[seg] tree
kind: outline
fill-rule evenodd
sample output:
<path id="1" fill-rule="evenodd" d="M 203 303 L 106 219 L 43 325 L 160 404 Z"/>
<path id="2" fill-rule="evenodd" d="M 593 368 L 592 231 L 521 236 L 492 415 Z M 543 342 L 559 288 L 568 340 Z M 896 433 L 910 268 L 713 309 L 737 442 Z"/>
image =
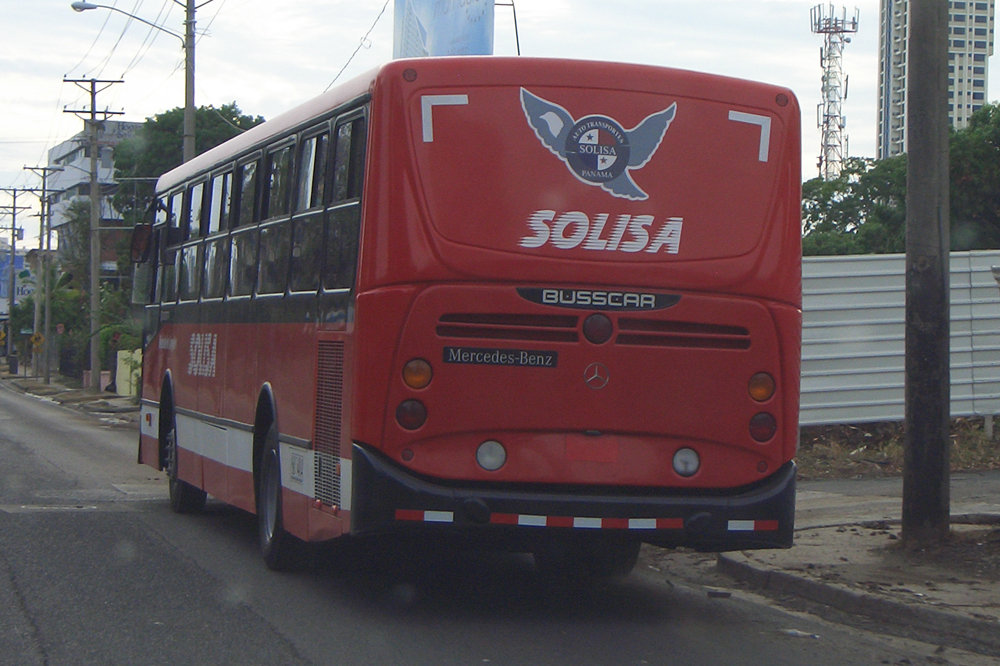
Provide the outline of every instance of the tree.
<path id="1" fill-rule="evenodd" d="M 156 178 L 182 163 L 183 123 L 183 109 L 178 107 L 149 118 L 135 136 L 118 144 L 115 149 L 115 178 L 122 183 L 112 202 L 128 225 L 141 221 L 152 199 L 154 182 L 128 181 L 129 178 Z M 262 122 L 264 117 L 245 115 L 234 102 L 219 107 L 203 106 L 196 110 L 196 152 L 200 154 Z"/>
<path id="2" fill-rule="evenodd" d="M 901 155 L 883 160 L 853 158 L 847 161 L 839 178 L 828 181 L 818 178 L 803 183 L 802 217 L 803 221 L 803 255 L 831 255 L 881 253 L 900 253 L 905 250 L 906 186 L 907 156 Z M 973 115 L 967 129 L 952 131 L 950 139 L 951 166 L 950 185 L 951 250 L 1000 249 L 1000 105 L 986 105 Z"/>
<path id="3" fill-rule="evenodd" d="M 972 115 L 968 128 L 952 135 L 950 150 L 951 154 L 951 203 L 950 207 L 952 246 L 965 249 L 1000 248 L 1000 106 L 993 104 L 984 107 Z"/>
<path id="4" fill-rule="evenodd" d="M 890 253 L 904 251 L 906 160 L 905 155 L 879 161 L 871 159 L 853 158 L 847 161 L 839 177 L 828 182 L 818 177 L 803 184 L 802 216 L 803 220 L 803 253 L 807 255 L 839 254 Z"/>

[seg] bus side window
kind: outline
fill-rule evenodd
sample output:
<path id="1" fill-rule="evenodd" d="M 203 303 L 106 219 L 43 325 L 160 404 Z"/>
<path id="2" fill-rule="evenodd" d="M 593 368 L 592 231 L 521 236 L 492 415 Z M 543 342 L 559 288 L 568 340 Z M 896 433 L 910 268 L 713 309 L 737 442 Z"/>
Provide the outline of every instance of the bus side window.
<path id="1" fill-rule="evenodd" d="M 298 218 L 294 220 L 292 244 L 290 280 L 290 287 L 292 291 L 315 291 L 319 288 L 321 260 L 323 247 L 323 228 L 321 220 L 317 214 L 309 217 Z"/>
<path id="2" fill-rule="evenodd" d="M 320 206 L 324 203 L 324 197 L 329 145 L 329 133 L 326 132 L 310 137 L 303 141 L 299 157 L 299 166 L 297 186 L 296 211 L 302 211 Z"/>
<path id="3" fill-rule="evenodd" d="M 229 246 L 229 237 L 223 236 L 218 238 L 207 240 L 205 246 L 203 292 L 205 298 L 220 298 L 225 294 L 226 277 L 229 266 L 228 260 Z"/>
<path id="4" fill-rule="evenodd" d="M 191 239 L 196 238 L 202 235 L 202 219 L 203 207 L 204 181 L 191 186 L 188 190 L 188 195 L 185 202 L 185 219 L 183 223 L 187 228 L 186 238 Z"/>
<path id="5" fill-rule="evenodd" d="M 181 301 L 188 301 L 197 300 L 199 293 L 200 285 L 202 249 L 201 243 L 195 243 L 186 246 L 178 253 L 180 258 L 180 265 L 178 273 L 178 296 Z"/>
<path id="6" fill-rule="evenodd" d="M 170 196 L 168 207 L 168 227 L 182 228 L 183 191 L 179 191 Z"/>
<path id="7" fill-rule="evenodd" d="M 180 253 L 165 253 L 167 261 L 160 266 L 160 286 L 159 290 L 160 298 L 160 302 L 165 304 L 176 301 L 177 295 L 177 263 L 179 259 Z"/>
<path id="8" fill-rule="evenodd" d="M 239 203 L 236 224 L 242 226 L 252 224 L 255 220 L 256 187 L 257 181 L 257 161 L 250 161 L 238 167 L 237 178 L 239 185 Z"/>
<path id="9" fill-rule="evenodd" d="M 291 228 L 289 222 L 283 221 L 260 228 L 260 257 L 258 277 L 259 281 L 258 293 L 267 294 L 284 293 L 286 285 L 288 273 L 290 245 L 289 241 Z"/>
<path id="10" fill-rule="evenodd" d="M 267 154 L 266 166 L 267 179 L 265 185 L 262 219 L 269 219 L 287 214 L 289 210 L 291 184 L 293 146 L 289 145 Z"/>
<path id="11" fill-rule="evenodd" d="M 257 229 L 253 228 L 233 233 L 231 237 L 229 272 L 229 292 L 231 296 L 245 296 L 250 294 L 256 281 L 257 253 Z"/>
<path id="12" fill-rule="evenodd" d="M 331 212 L 327 230 L 323 287 L 328 290 L 350 289 L 353 285 L 358 245 L 360 206 L 356 204 L 337 208 Z"/>
<path id="13" fill-rule="evenodd" d="M 342 201 L 359 197 L 361 193 L 361 185 L 363 177 L 363 171 L 365 136 L 364 117 L 359 117 L 343 123 L 337 126 L 334 162 L 334 201 Z"/>
<path id="14" fill-rule="evenodd" d="M 228 220 L 230 211 L 232 191 L 232 173 L 228 171 L 212 178 L 210 187 L 209 206 L 206 233 L 210 235 L 224 229 L 228 228 Z"/>

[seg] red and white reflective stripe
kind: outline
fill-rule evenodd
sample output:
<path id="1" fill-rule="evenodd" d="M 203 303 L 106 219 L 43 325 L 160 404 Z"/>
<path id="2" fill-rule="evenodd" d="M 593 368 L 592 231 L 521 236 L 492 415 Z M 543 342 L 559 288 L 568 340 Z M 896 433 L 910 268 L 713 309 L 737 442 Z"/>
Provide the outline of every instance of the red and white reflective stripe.
<path id="1" fill-rule="evenodd" d="M 776 520 L 730 520 L 728 523 L 728 531 L 744 532 L 777 531 L 779 528 L 779 522 Z"/>
<path id="2" fill-rule="evenodd" d="M 527 514 L 492 513 L 489 522 L 496 525 L 509 525 L 535 527 L 556 527 L 582 529 L 658 530 L 673 529 L 683 529 L 683 518 L 615 518 L 551 516 Z M 406 510 L 400 509 L 395 512 L 395 520 L 417 522 L 454 523 L 454 512 L 440 511 Z"/>
<path id="3" fill-rule="evenodd" d="M 418 522 L 441 523 L 454 523 L 454 513 L 449 511 L 439 511 L 411 510 L 397 509 L 395 513 L 396 520 L 403 521 Z"/>

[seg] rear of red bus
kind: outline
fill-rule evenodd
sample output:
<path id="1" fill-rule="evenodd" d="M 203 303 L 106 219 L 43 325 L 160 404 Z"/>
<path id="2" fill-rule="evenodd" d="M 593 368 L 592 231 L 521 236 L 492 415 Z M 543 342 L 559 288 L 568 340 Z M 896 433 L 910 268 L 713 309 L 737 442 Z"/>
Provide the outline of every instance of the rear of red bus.
<path id="1" fill-rule="evenodd" d="M 356 353 L 352 384 L 351 531 L 357 535 L 429 529 L 534 546 L 575 538 L 612 539 L 717 550 L 787 547 L 792 542 L 801 335 L 799 110 L 793 94 L 785 88 L 662 68 L 577 61 L 459 58 L 394 62 L 382 71 L 372 89 L 369 148 L 356 308 Z"/>

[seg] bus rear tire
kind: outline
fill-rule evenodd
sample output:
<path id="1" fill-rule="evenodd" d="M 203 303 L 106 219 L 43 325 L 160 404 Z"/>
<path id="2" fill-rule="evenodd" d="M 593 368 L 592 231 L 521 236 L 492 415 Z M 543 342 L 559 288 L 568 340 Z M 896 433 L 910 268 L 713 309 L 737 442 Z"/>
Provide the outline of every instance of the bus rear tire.
<path id="1" fill-rule="evenodd" d="M 169 498 L 170 507 L 173 512 L 183 514 L 201 512 L 205 505 L 207 496 L 206 492 L 178 478 L 178 454 L 176 421 L 173 414 L 172 408 L 168 408 L 167 416 L 168 430 L 164 435 L 161 444 L 165 453 L 166 470 L 168 478 Z"/>
<path id="2" fill-rule="evenodd" d="M 258 535 L 261 554 L 268 568 L 279 571 L 286 571 L 297 566 L 302 543 L 284 529 L 282 513 L 282 493 L 280 455 L 277 432 L 273 424 L 268 429 L 260 464 L 259 488 L 257 498 Z"/>

